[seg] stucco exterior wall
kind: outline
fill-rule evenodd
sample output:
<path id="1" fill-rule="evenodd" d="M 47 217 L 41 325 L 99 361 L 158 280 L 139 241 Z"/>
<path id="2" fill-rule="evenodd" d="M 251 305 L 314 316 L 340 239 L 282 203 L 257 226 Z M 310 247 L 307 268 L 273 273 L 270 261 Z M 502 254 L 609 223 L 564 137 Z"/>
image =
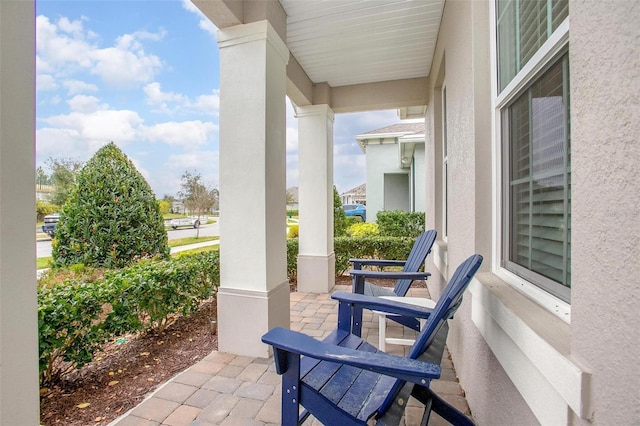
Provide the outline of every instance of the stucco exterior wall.
<path id="1" fill-rule="evenodd" d="M 378 211 L 384 210 L 384 193 L 385 189 L 384 176 L 385 173 L 408 173 L 408 171 L 399 167 L 398 160 L 398 145 L 395 143 L 387 143 L 385 144 L 368 144 L 366 150 L 366 170 L 367 192 L 367 222 L 375 222 Z"/>
<path id="2" fill-rule="evenodd" d="M 461 262 L 473 253 L 481 253 L 484 257 L 482 271 L 489 271 L 492 262 L 491 229 L 492 222 L 491 113 L 489 47 L 489 18 L 490 6 L 488 1 L 463 2 L 449 1 L 445 5 L 437 47 L 431 72 L 430 100 L 425 122 L 427 132 L 425 145 L 427 222 L 428 227 L 437 227 L 439 238 L 433 256 L 429 256 L 428 267 L 433 275 L 429 280 L 429 288 L 433 296 L 438 296 L 450 275 Z M 533 425 L 539 423 L 472 321 L 472 295 L 468 293 L 452 325 L 448 341 L 455 367 L 475 419 L 478 425 L 502 425 L 513 424 L 515 414 L 518 425 Z M 448 196 L 448 234 L 446 242 L 442 240 L 442 160 L 441 103 L 439 87 L 446 86 L 449 181 Z"/>
<path id="3" fill-rule="evenodd" d="M 585 361 L 593 372 L 590 403 L 595 424 L 640 424 L 640 370 L 637 359 L 640 352 L 640 338 L 638 314 L 640 267 L 640 221 L 637 214 L 640 201 L 640 25 L 640 4 L 636 2 L 600 1 L 596 2 L 571 2 L 570 55 L 571 78 L 572 176 L 572 291 L 571 352 Z"/>
<path id="4" fill-rule="evenodd" d="M 491 131 L 492 113 L 490 34 L 490 2 L 446 2 L 431 75 L 429 108 L 426 115 L 426 178 L 427 224 L 442 233 L 442 174 L 441 87 L 446 86 L 450 184 L 448 238 L 439 240 L 429 261 L 429 288 L 436 298 L 454 267 L 475 251 L 486 259 L 451 327 L 448 344 L 475 421 L 480 425 L 531 424 L 635 424 L 640 422 L 640 369 L 636 367 L 640 344 L 637 315 L 640 245 L 640 221 L 636 218 L 640 199 L 639 173 L 640 105 L 640 6 L 637 2 L 571 2 L 569 38 L 570 66 L 572 190 L 572 286 L 570 319 L 567 323 L 493 274 L 499 267 L 499 248 L 493 216 L 499 217 L 499 191 L 500 179 L 492 176 L 492 162 L 500 147 Z"/>

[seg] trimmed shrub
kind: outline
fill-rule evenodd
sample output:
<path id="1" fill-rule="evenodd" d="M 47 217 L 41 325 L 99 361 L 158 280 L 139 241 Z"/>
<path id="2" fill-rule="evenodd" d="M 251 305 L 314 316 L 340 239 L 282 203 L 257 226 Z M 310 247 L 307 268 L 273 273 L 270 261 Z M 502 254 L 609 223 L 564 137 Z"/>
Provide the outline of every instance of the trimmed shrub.
<path id="1" fill-rule="evenodd" d="M 37 221 L 42 221 L 46 215 L 58 212 L 61 208 L 59 206 L 51 203 L 39 200 L 36 200 L 36 211 Z"/>
<path id="2" fill-rule="evenodd" d="M 196 310 L 201 303 L 213 295 L 219 286 L 219 251 L 210 251 L 191 255 L 186 255 L 159 262 L 143 261 L 128 268 L 106 272 L 104 277 L 89 283 L 72 273 L 60 284 L 51 284 L 51 276 L 46 284 L 38 287 L 38 312 L 40 357 L 39 362 L 41 384 L 52 383 L 71 371 L 81 367 L 91 361 L 95 352 L 106 342 L 121 334 L 139 331 L 162 331 L 176 315 L 187 315 Z"/>
<path id="3" fill-rule="evenodd" d="M 289 229 L 287 234 L 287 238 L 290 239 L 298 238 L 299 234 L 299 225 L 292 225 L 288 227 L 290 228 Z"/>
<path id="4" fill-rule="evenodd" d="M 121 150 L 112 142 L 99 150 L 78 174 L 76 187 L 63 208 L 52 246 L 53 266 L 61 266 L 79 263 L 91 266 L 102 266 L 110 268 L 119 268 L 139 259 L 157 256 L 167 259 L 169 252 L 163 219 L 155 195 L 144 178 Z"/>
<path id="5" fill-rule="evenodd" d="M 336 277 L 340 276 L 350 269 L 351 265 L 348 261 L 351 258 L 405 259 L 407 258 L 415 241 L 415 238 L 383 237 L 362 237 L 358 238 L 350 237 L 339 237 L 334 239 L 335 265 L 335 273 Z M 295 280 L 297 272 L 298 239 L 287 240 L 287 275 L 290 280 Z"/>
<path id="6" fill-rule="evenodd" d="M 357 238 L 362 237 L 376 236 L 380 234 L 379 233 L 378 225 L 375 223 L 358 222 L 353 224 L 347 229 L 347 233 L 349 236 Z"/>
<path id="7" fill-rule="evenodd" d="M 377 214 L 377 223 L 379 227 L 380 236 L 407 237 L 416 237 L 425 231 L 425 214 L 422 212 L 385 211 L 384 211 L 379 211 Z"/>
<path id="8" fill-rule="evenodd" d="M 415 239 L 406 237 L 388 237 L 379 236 L 375 237 L 363 237 L 359 238 L 341 237 L 334 239 L 335 265 L 336 276 L 342 275 L 350 269 L 352 265 L 347 261 L 351 258 L 396 259 L 406 259 L 411 251 Z"/>
<path id="9" fill-rule="evenodd" d="M 339 195 L 335 186 L 333 187 L 334 197 L 334 236 L 337 237 L 343 236 L 346 234 L 347 224 L 347 218 L 345 213 L 342 207 L 342 203 Z"/>
<path id="10" fill-rule="evenodd" d="M 299 239 L 291 239 L 287 241 L 287 275 L 289 280 L 293 280 L 297 279 L 297 258 L 299 251 Z"/>

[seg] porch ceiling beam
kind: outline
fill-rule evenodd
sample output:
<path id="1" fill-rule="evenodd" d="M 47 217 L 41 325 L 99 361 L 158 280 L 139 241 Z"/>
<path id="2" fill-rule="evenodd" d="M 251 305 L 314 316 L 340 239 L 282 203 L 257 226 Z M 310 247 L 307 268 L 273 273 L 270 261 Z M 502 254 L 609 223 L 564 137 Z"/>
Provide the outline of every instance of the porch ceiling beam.
<path id="1" fill-rule="evenodd" d="M 282 40 L 286 40 L 286 14 L 279 1 L 249 0 L 191 0 L 215 26 L 220 29 L 264 20 L 268 20 L 279 36 Z"/>
<path id="2" fill-rule="evenodd" d="M 393 109 L 412 106 L 427 105 L 428 101 L 428 77 L 369 83 L 336 87 L 331 88 L 331 107 L 335 113 L 359 112 L 386 109 Z"/>
<path id="3" fill-rule="evenodd" d="M 191 0 L 213 24 L 219 29 L 242 24 L 244 20 L 244 1 L 224 0 Z"/>

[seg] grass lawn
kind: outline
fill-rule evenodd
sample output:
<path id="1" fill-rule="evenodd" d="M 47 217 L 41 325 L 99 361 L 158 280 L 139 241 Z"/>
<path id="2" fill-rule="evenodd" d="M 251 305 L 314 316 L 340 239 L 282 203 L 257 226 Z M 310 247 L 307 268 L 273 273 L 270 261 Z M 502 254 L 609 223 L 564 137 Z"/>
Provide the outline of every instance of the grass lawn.
<path id="1" fill-rule="evenodd" d="M 174 247 L 192 244 L 210 241 L 219 240 L 219 236 L 203 236 L 198 238 L 194 237 L 189 237 L 169 240 L 167 244 L 171 247 Z"/>

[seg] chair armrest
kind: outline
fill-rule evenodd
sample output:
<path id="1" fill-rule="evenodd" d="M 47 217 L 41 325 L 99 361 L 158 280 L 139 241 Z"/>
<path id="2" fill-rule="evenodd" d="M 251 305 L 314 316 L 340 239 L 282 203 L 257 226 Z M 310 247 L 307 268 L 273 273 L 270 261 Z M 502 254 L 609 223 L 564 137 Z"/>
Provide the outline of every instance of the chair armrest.
<path id="1" fill-rule="evenodd" d="M 272 346 L 277 350 L 292 354 L 308 356 L 315 359 L 353 366 L 414 383 L 425 385 L 428 380 L 439 378 L 441 371 L 440 366 L 422 361 L 391 355 L 381 352 L 374 353 L 356 350 L 322 342 L 304 334 L 279 327 L 277 327 L 262 336 L 262 341 Z M 278 370 L 278 374 L 283 374 L 286 370 L 282 364 Z M 286 360 L 288 355 L 273 357 L 279 360 Z"/>
<path id="2" fill-rule="evenodd" d="M 349 272 L 352 277 L 374 278 L 385 279 L 399 279 L 422 280 L 426 280 L 432 273 L 426 272 L 413 272 L 391 271 L 378 271 L 358 270 L 354 269 Z"/>
<path id="3" fill-rule="evenodd" d="M 433 311 L 433 309 L 414 305 L 384 298 L 340 291 L 333 293 L 331 298 L 350 305 L 359 306 L 363 308 L 399 315 L 413 317 L 419 319 L 427 319 Z"/>
<path id="4" fill-rule="evenodd" d="M 383 266 L 404 266 L 407 260 L 396 260 L 374 259 L 352 258 L 348 261 L 354 264 L 354 269 L 359 270 L 362 265 Z"/>

